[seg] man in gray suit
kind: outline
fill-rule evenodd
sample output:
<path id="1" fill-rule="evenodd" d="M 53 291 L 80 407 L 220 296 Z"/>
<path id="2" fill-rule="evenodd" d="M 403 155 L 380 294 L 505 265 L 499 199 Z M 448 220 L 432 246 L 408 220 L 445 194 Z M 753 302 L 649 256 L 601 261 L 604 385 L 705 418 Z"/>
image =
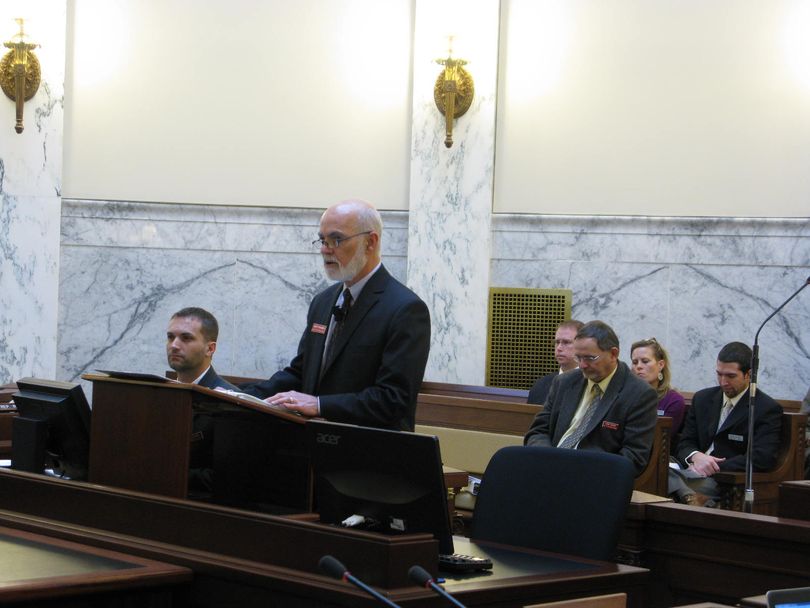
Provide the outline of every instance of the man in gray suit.
<path id="1" fill-rule="evenodd" d="M 553 381 L 544 408 L 537 414 L 524 440 L 525 445 L 594 450 L 620 454 L 630 460 L 639 475 L 647 465 L 653 443 L 657 414 L 657 397 L 655 391 L 645 382 L 631 373 L 627 365 L 619 361 L 619 341 L 615 333 L 607 324 L 597 320 L 587 323 L 577 332 L 574 342 L 574 356 L 580 368 L 559 375 Z"/>

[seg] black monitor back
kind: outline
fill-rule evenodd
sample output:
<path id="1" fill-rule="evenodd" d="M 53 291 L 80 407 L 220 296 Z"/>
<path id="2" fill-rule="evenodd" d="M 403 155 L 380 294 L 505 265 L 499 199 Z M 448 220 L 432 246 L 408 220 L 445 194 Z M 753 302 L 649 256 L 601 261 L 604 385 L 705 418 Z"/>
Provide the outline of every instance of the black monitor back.
<path id="1" fill-rule="evenodd" d="M 12 465 L 16 468 L 40 472 L 46 467 L 52 467 L 56 473 L 75 479 L 86 479 L 89 458 L 90 428 L 91 411 L 80 384 L 33 378 L 25 378 L 17 381 L 18 392 L 13 396 L 19 415 L 13 422 Z"/>
<path id="2" fill-rule="evenodd" d="M 365 528 L 387 534 L 432 533 L 439 542 L 439 553 L 453 554 L 453 545 L 448 506 L 438 439 L 434 436 L 314 420 L 307 423 L 315 486 L 315 509 L 324 523 L 339 524 L 351 515 L 361 515 L 373 523 Z"/>

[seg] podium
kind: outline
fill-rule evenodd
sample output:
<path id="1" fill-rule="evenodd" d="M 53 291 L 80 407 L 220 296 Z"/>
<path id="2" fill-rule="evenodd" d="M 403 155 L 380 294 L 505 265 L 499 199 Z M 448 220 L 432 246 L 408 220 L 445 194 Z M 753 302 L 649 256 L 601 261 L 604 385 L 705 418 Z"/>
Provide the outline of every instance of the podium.
<path id="1" fill-rule="evenodd" d="M 216 503 L 262 510 L 308 511 L 311 499 L 309 461 L 304 435 L 305 419 L 295 414 L 252 403 L 232 395 L 193 384 L 126 379 L 87 373 L 83 378 L 93 383 L 93 404 L 88 482 L 178 498 L 187 498 L 192 438 L 194 416 L 209 416 L 213 440 L 210 445 L 214 475 L 214 490 L 211 500 Z"/>

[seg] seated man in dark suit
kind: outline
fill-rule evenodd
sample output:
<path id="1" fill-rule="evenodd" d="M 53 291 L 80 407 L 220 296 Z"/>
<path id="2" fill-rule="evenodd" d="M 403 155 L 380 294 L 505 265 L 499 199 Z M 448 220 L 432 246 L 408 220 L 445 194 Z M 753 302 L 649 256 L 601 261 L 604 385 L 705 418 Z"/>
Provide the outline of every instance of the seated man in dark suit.
<path id="1" fill-rule="evenodd" d="M 416 294 L 391 276 L 381 262 L 382 219 L 376 209 L 364 201 L 348 200 L 329 207 L 321 217 L 319 234 L 314 243 L 320 247 L 326 275 L 336 283 L 315 296 L 309 308 L 306 325 L 295 356 L 289 365 L 266 381 L 244 387 L 245 392 L 310 417 L 317 415 L 332 421 L 399 430 L 414 430 L 416 402 L 428 358 L 430 339 L 430 319 L 427 306 Z"/>
<path id="2" fill-rule="evenodd" d="M 577 363 L 574 357 L 574 341 L 576 334 L 583 325 L 580 321 L 572 319 L 559 324 L 555 332 L 555 358 L 560 367 L 558 372 L 551 373 L 539 378 L 529 392 L 527 402 L 532 404 L 543 405 L 548 395 L 552 381 L 558 375 L 577 368 Z"/>
<path id="3" fill-rule="evenodd" d="M 600 321 L 587 322 L 577 333 L 574 342 L 574 356 L 580 368 L 554 377 L 544 409 L 537 414 L 524 440 L 526 446 L 543 446 L 603 451 L 622 455 L 630 460 L 639 475 L 647 465 L 652 447 L 657 416 L 657 395 L 650 385 L 631 373 L 627 365 L 619 360 L 619 341 L 614 331 L 606 324 Z"/>
<path id="4" fill-rule="evenodd" d="M 218 376 L 211 364 L 213 355 L 217 348 L 218 326 L 216 318 L 203 308 L 189 307 L 180 310 L 171 317 L 167 333 L 166 352 L 169 366 L 176 372 L 178 381 L 204 386 L 211 389 L 220 388 L 237 391 L 236 387 Z M 189 488 L 190 492 L 210 492 L 213 487 L 213 448 L 214 420 L 211 414 L 194 413 L 190 455 Z"/>
<path id="5" fill-rule="evenodd" d="M 739 342 L 732 342 L 723 347 L 717 357 L 716 370 L 719 386 L 700 390 L 693 395 L 692 406 L 688 408 L 677 453 L 679 468 L 671 467 L 669 471 L 669 492 L 682 503 L 699 506 L 715 506 L 719 495 L 718 486 L 712 476 L 719 471 L 744 471 L 748 439 L 748 417 L 751 350 L 747 345 Z M 753 447 L 753 467 L 755 471 L 765 471 L 775 466 L 778 453 L 782 411 L 781 406 L 761 390 L 757 390 L 755 400 L 755 413 Z"/>

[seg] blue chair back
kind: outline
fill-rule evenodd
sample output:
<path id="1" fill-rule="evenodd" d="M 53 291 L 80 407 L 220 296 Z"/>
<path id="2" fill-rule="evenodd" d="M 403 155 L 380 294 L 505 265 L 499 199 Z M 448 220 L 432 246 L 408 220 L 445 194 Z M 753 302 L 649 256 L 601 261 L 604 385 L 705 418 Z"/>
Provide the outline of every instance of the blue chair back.
<path id="1" fill-rule="evenodd" d="M 613 557 L 633 488 L 635 474 L 634 467 L 628 459 L 615 454 L 593 451 L 540 447 L 513 447 L 501 448 L 492 458 L 485 471 L 476 502 L 470 536 L 474 540 L 484 540 L 607 561 Z"/>

